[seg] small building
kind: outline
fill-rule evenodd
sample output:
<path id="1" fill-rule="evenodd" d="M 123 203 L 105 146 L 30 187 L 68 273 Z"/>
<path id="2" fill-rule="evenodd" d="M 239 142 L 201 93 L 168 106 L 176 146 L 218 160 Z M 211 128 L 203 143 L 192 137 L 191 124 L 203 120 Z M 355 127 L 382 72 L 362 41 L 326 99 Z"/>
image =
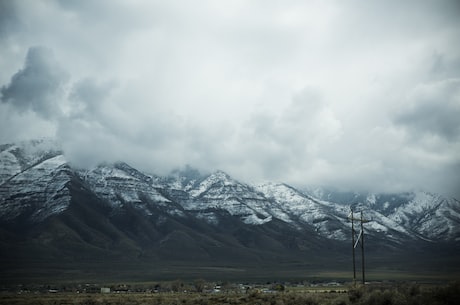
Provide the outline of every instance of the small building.
<path id="1" fill-rule="evenodd" d="M 100 292 L 103 293 L 110 293 L 111 291 L 112 290 L 108 287 L 101 287 Z"/>

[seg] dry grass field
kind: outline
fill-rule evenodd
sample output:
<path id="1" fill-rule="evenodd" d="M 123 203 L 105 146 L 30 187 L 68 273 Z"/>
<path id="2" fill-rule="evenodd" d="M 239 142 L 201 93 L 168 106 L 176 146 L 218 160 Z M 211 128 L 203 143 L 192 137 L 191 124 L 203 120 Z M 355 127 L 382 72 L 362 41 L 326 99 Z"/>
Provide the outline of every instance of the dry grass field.
<path id="1" fill-rule="evenodd" d="M 118 293 L 83 293 L 69 292 L 55 293 L 9 292 L 0 294 L 0 304 L 19 305 L 126 305 L 217 305 L 225 304 L 230 305 L 344 305 L 350 304 L 373 305 L 408 305 L 423 304 L 446 305 L 460 304 L 460 282 L 447 285 L 426 285 L 422 286 L 413 283 L 401 284 L 373 284 L 365 286 L 332 288 L 326 289 L 304 289 L 285 287 L 279 291 L 270 290 L 252 289 L 245 291 L 225 291 L 204 293 L 192 292 L 171 292 L 149 293 L 142 292 Z"/>

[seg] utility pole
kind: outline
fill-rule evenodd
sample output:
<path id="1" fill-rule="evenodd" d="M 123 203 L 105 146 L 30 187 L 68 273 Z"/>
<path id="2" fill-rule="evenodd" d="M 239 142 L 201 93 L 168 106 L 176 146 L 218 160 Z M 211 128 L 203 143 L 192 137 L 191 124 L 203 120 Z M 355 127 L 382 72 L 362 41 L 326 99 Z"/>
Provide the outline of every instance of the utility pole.
<path id="1" fill-rule="evenodd" d="M 351 220 L 352 228 L 352 249 L 353 267 L 353 283 L 355 286 L 356 282 L 356 273 L 355 256 L 355 234 L 353 216 L 354 218 L 353 211 L 351 208 L 351 216 L 352 222 Z"/>
<path id="2" fill-rule="evenodd" d="M 362 261 L 362 280 L 363 286 L 365 283 L 365 261 L 364 242 L 364 229 L 363 225 L 364 221 L 363 217 L 363 213 L 361 210 L 361 217 L 360 221 L 361 225 L 361 243 Z"/>
<path id="3" fill-rule="evenodd" d="M 347 217 L 351 220 L 352 234 L 352 248 L 353 270 L 353 283 L 356 284 L 356 267 L 355 250 L 359 242 L 361 246 L 361 253 L 362 273 L 362 284 L 365 285 L 365 265 L 364 242 L 364 226 L 363 224 L 368 222 L 371 220 L 364 219 L 362 210 L 360 213 L 360 218 L 355 218 L 353 208 L 350 208 L 352 213 Z M 354 225 L 355 221 L 360 222 L 360 232 L 356 237 L 356 233 Z"/>

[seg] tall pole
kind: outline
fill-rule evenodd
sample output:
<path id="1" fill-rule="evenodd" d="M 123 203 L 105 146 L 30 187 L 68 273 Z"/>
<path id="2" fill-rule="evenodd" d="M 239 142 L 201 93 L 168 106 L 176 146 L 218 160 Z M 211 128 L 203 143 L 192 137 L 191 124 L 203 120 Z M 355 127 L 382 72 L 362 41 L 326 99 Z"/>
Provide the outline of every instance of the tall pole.
<path id="1" fill-rule="evenodd" d="M 363 215 L 363 211 L 360 211 L 360 217 L 354 218 L 354 212 L 352 207 L 350 207 L 351 212 L 348 218 L 351 220 L 352 246 L 353 269 L 353 283 L 356 284 L 356 258 L 355 249 L 359 243 L 361 244 L 362 272 L 362 280 L 363 286 L 365 283 L 365 264 L 364 241 L 364 223 L 370 222 L 370 220 L 364 219 Z M 355 220 L 360 223 L 360 230 L 358 236 L 355 236 L 355 228 L 354 224 Z"/>
<path id="2" fill-rule="evenodd" d="M 352 249 L 353 267 L 353 282 L 355 285 L 356 281 L 356 273 L 355 256 L 355 235 L 354 224 L 354 220 L 353 209 L 351 209 L 351 214 L 352 232 Z"/>
<path id="3" fill-rule="evenodd" d="M 361 243 L 362 261 L 362 280 L 363 286 L 365 283 L 365 262 L 364 245 L 364 230 L 363 221 L 364 223 L 363 216 L 363 212 L 361 210 Z"/>

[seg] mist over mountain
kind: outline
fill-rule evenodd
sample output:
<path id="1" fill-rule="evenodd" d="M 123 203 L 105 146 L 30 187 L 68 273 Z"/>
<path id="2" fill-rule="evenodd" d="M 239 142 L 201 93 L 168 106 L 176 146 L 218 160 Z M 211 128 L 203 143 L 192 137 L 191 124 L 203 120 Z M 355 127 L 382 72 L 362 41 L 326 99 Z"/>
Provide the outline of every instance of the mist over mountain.
<path id="1" fill-rule="evenodd" d="M 320 268 L 329 262 L 329 267 L 342 268 L 349 260 L 351 236 L 350 207 L 357 213 L 361 212 L 371 221 L 365 224 L 366 242 L 370 266 L 392 268 L 437 268 L 439 272 L 448 271 L 460 247 L 460 203 L 458 199 L 420 191 L 395 194 L 349 193 L 305 186 L 302 190 L 283 183 L 267 182 L 255 185 L 238 181 L 221 170 L 204 175 L 190 166 L 176 170 L 166 177 L 144 172 L 123 162 L 105 163 L 89 168 L 76 168 L 69 164 L 59 145 L 52 139 L 0 145 L 0 225 L 1 269 L 7 277 L 26 278 L 34 268 L 61 264 L 71 271 L 81 268 L 81 264 L 98 262 L 103 265 L 129 266 L 134 263 L 161 266 L 184 264 L 188 266 L 251 266 L 264 265 L 281 266 L 286 262 L 306 264 L 311 268 Z M 403 267 L 393 257 L 405 258 L 401 262 L 411 262 Z"/>

